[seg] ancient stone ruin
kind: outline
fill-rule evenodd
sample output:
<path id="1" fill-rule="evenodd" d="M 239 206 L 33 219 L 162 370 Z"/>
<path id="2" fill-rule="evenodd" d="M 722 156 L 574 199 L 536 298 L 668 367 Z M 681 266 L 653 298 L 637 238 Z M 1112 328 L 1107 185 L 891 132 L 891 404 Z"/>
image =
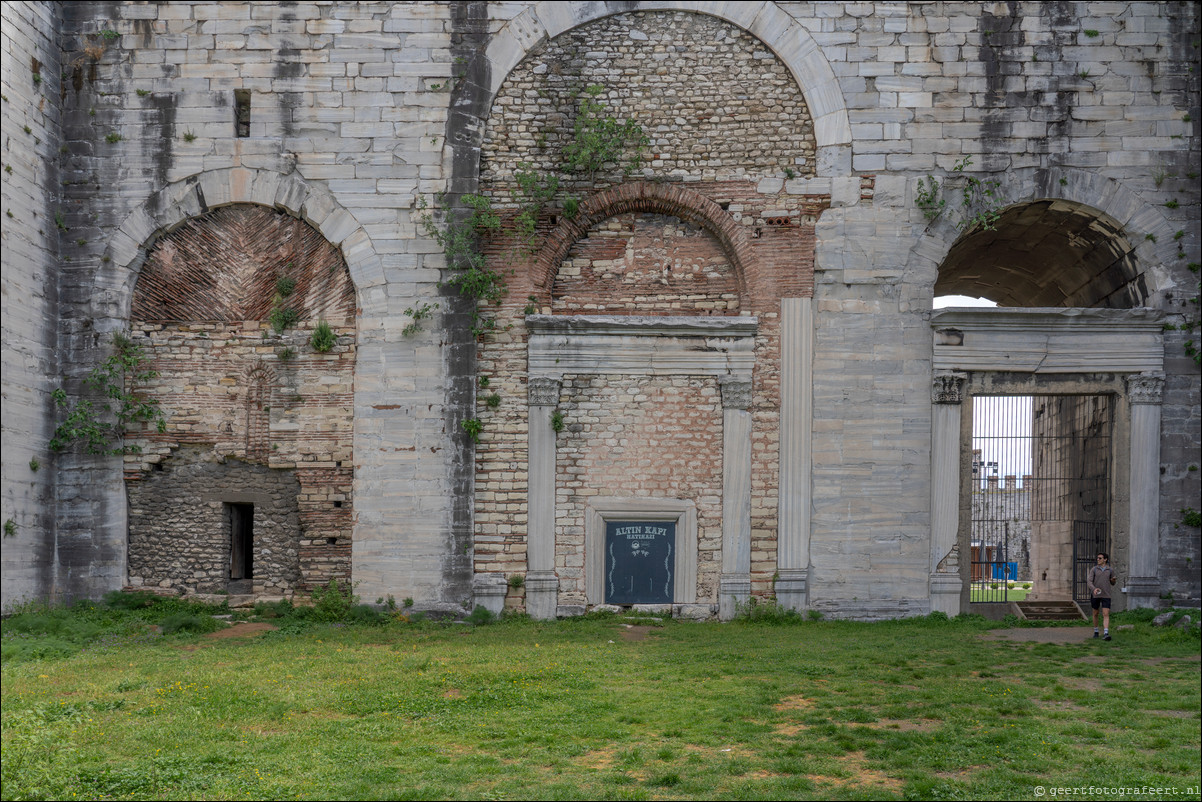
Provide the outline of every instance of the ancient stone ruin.
<path id="1" fill-rule="evenodd" d="M 759 2 L 507 3 L 7 3 L 3 5 L 4 599 L 95 597 L 122 586 L 251 600 L 300 597 L 334 579 L 367 599 L 412 597 L 420 609 L 516 609 L 544 619 L 616 605 L 728 620 L 751 600 L 847 619 L 1012 611 L 1009 582 L 1030 583 L 1032 599 L 1073 601 L 1096 550 L 1107 550 L 1123 583 L 1118 608 L 1199 600 L 1199 180 L 1198 14 L 1192 3 Z M 150 404 L 161 414 L 114 425 L 113 403 Z M 106 399 L 95 370 L 125 365 Z"/>

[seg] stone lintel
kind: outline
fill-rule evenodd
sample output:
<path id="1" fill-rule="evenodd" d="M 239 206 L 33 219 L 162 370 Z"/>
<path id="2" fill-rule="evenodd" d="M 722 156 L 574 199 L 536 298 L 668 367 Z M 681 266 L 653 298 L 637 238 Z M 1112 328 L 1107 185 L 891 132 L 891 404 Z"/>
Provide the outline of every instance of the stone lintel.
<path id="1" fill-rule="evenodd" d="M 1041 373 L 1158 373 L 1163 367 L 1163 311 L 1150 309 L 1013 308 L 949 308 L 931 312 L 930 320 L 934 335 L 934 371 L 977 370 Z"/>
<path id="2" fill-rule="evenodd" d="M 754 337 L 758 329 L 758 318 L 751 316 L 656 316 L 631 315 L 530 315 L 525 318 L 526 325 L 531 335 L 544 334 L 586 333 L 600 335 L 686 336 L 697 337 Z"/>

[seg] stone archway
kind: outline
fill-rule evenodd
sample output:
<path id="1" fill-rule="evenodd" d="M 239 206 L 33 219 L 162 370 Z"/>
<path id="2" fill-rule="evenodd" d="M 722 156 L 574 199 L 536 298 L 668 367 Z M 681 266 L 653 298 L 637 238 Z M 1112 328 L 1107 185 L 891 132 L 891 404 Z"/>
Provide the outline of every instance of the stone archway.
<path id="1" fill-rule="evenodd" d="M 486 98 L 478 106 L 486 111 L 512 70 L 538 46 L 574 28 L 605 17 L 632 11 L 682 11 L 713 16 L 739 27 L 758 39 L 786 65 L 805 95 L 814 118 L 815 133 L 820 151 L 819 162 L 826 168 L 821 174 L 832 175 L 840 148 L 849 149 L 852 141 L 851 129 L 841 89 L 829 63 L 808 31 L 772 0 L 734 4 L 711 2 L 672 2 L 656 0 L 634 4 L 584 3 L 563 3 L 546 0 L 527 9 L 504 25 L 491 40 L 486 51 L 469 64 L 468 74 L 487 74 Z"/>
<path id="2" fill-rule="evenodd" d="M 1089 267 L 1075 266 L 1078 282 L 1056 282 L 1053 290 L 1045 280 L 1024 278 L 1025 269 L 1011 265 L 1012 274 L 1027 284 L 1021 295 L 1007 292 L 1008 305 L 1091 306 L 1157 306 L 1159 296 L 1174 285 L 1164 267 L 1174 258 L 1173 229 L 1161 211 L 1113 179 L 1091 172 L 1060 168 L 1019 170 L 995 176 L 998 196 L 1011 202 L 1002 210 L 1010 237 L 997 226 L 998 232 L 959 229 L 953 215 L 944 214 L 929 225 L 910 251 L 910 263 L 931 277 L 933 294 L 961 294 L 955 287 L 972 291 L 993 288 L 997 282 L 974 276 L 967 257 L 1001 241 L 997 259 L 1022 253 L 1013 244 L 1019 231 L 1035 231 L 1053 240 L 1045 243 L 1063 255 L 1058 260 L 1067 263 L 1072 255 L 1090 251 Z M 1111 291 L 1084 295 L 1079 292 L 1092 276 L 1099 276 Z M 1054 229 L 1059 222 L 1078 232 L 1075 241 Z M 944 276 L 942 269 L 946 264 L 953 269 Z M 1113 296 L 1122 286 L 1128 289 Z"/>
<path id="3" fill-rule="evenodd" d="M 309 224 L 273 208 L 251 204 L 229 204 L 187 220 L 156 239 L 148 249 L 131 299 L 131 341 L 140 347 L 154 376 L 152 389 L 167 416 L 166 429 L 128 434 L 138 453 L 127 458 L 125 475 L 130 506 L 129 560 L 131 585 L 167 587 L 183 592 L 280 597 L 321 586 L 333 578 L 349 582 L 353 505 L 353 380 L 356 362 L 355 289 L 342 254 Z"/>

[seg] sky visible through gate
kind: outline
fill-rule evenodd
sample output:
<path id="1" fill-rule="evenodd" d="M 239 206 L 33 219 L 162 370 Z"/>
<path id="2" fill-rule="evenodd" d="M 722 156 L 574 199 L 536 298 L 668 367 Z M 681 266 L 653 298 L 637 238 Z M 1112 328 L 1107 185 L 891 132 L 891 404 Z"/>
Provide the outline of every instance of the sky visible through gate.
<path id="1" fill-rule="evenodd" d="M 973 404 L 973 449 L 981 454 L 980 461 L 986 469 L 978 474 L 980 486 L 984 487 L 989 476 L 1005 477 L 1012 474 L 1018 478 L 1018 486 L 1022 486 L 1024 477 L 1032 472 L 1031 442 L 1032 396 L 1019 397 L 976 397 Z M 933 309 L 953 307 L 997 307 L 996 302 L 984 298 L 951 295 L 934 298 Z"/>

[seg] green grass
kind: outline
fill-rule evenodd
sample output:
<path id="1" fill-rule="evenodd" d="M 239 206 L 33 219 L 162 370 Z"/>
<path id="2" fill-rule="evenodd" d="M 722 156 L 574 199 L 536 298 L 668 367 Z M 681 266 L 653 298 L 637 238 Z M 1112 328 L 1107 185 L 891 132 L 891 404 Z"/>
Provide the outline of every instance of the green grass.
<path id="1" fill-rule="evenodd" d="M 999 586 L 996 590 L 987 587 L 983 593 L 974 586 L 971 591 L 971 602 L 987 601 L 991 601 L 1000 597 L 1000 582 Z M 1006 596 L 1006 601 L 1011 602 L 1021 601 L 1025 600 L 1031 591 L 1029 588 L 1023 588 L 1024 583 L 1020 582 L 1007 589 Z"/>
<path id="2" fill-rule="evenodd" d="M 1152 629 L 1146 614 L 1116 614 L 1114 624 L 1134 623 L 1110 642 L 1082 639 L 1065 645 L 982 639 L 990 625 L 978 618 L 861 624 L 842 622 L 696 624 L 668 621 L 635 642 L 619 617 L 595 617 L 549 624 L 513 619 L 483 626 L 400 623 L 358 627 L 282 618 L 283 629 L 251 639 L 213 639 L 191 634 L 108 641 L 98 639 L 66 656 L 5 658 L 3 670 L 4 798 L 227 799 L 670 799 L 703 798 L 744 799 L 1032 799 L 1035 786 L 1176 786 L 1181 792 L 1163 798 L 1196 798 L 1199 775 L 1199 639 L 1176 630 Z"/>

